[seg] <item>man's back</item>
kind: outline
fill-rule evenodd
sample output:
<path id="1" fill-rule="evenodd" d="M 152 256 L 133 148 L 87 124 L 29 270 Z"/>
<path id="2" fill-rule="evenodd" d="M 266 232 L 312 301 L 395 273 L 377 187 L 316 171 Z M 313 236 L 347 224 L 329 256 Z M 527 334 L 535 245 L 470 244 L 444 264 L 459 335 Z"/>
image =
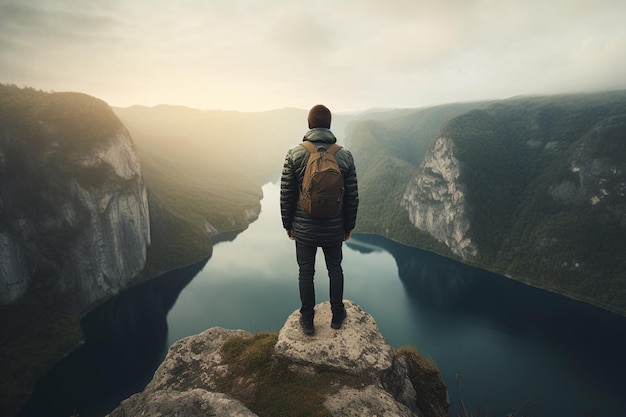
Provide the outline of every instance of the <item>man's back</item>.
<path id="1" fill-rule="evenodd" d="M 350 238 L 351 233 L 355 226 L 359 200 L 355 164 L 351 153 L 345 148 L 338 149 L 333 155 L 340 170 L 344 188 L 343 203 L 337 213 L 326 218 L 317 217 L 304 209 L 300 199 L 307 163 L 312 154 L 303 145 L 296 145 L 287 152 L 282 172 L 280 201 L 282 222 L 289 238 L 296 241 L 296 257 L 299 268 L 298 278 L 301 303 L 300 319 L 304 333 L 310 335 L 314 333 L 314 321 L 315 291 L 314 287 L 315 259 L 318 246 L 323 249 L 329 280 L 330 303 L 332 312 L 331 328 L 340 329 L 347 313 L 343 303 L 343 293 L 344 279 L 342 265 L 342 242 Z M 313 144 L 312 148 L 328 150 L 338 141 L 330 130 L 331 113 L 325 106 L 317 105 L 310 110 L 308 117 L 309 130 L 303 138 L 303 142 Z"/>
<path id="2" fill-rule="evenodd" d="M 281 180 L 281 214 L 284 228 L 291 231 L 295 238 L 307 243 L 322 246 L 333 241 L 342 240 L 346 233 L 354 229 L 356 222 L 358 203 L 358 189 L 355 164 L 351 153 L 345 148 L 339 149 L 334 155 L 342 174 L 344 185 L 344 192 L 342 210 L 335 215 L 327 219 L 314 218 L 303 209 L 299 200 L 301 188 L 308 159 L 311 155 L 302 145 L 296 145 L 288 151 L 283 168 Z M 313 143 L 317 147 L 329 147 L 336 142 L 335 136 L 329 129 L 321 128 L 313 128 L 306 133 L 303 140 Z"/>

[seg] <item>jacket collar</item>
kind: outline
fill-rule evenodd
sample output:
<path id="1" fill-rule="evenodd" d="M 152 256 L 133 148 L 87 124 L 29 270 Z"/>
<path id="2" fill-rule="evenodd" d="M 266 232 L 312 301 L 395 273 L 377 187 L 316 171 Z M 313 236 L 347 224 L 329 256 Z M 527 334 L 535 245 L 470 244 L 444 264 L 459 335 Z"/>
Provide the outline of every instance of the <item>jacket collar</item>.
<path id="1" fill-rule="evenodd" d="M 308 131 L 304 136 L 303 141 L 319 142 L 326 143 L 336 143 L 337 139 L 331 131 L 330 129 L 324 128 L 313 128 Z"/>

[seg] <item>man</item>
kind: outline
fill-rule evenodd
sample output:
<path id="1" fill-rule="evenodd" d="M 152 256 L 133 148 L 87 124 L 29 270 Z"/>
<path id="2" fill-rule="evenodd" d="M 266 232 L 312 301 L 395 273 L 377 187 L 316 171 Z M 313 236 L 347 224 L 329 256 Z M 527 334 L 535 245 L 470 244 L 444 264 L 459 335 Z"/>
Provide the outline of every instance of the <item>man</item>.
<path id="1" fill-rule="evenodd" d="M 314 309 L 315 303 L 314 276 L 315 258 L 318 247 L 322 247 L 330 281 L 330 301 L 332 313 L 331 328 L 339 329 L 347 315 L 343 302 L 344 277 L 342 267 L 342 242 L 348 240 L 355 226 L 359 200 L 355 165 L 351 152 L 341 147 L 334 155 L 342 174 L 345 192 L 342 209 L 335 215 L 329 218 L 314 218 L 303 210 L 299 198 L 306 166 L 310 153 L 303 145 L 296 145 L 287 152 L 282 172 L 280 201 L 282 222 L 289 238 L 295 240 L 297 261 L 299 266 L 299 290 L 301 302 L 300 322 L 305 334 L 310 335 L 314 334 Z M 330 130 L 331 120 L 331 112 L 324 105 L 315 105 L 308 114 L 309 131 L 304 135 L 303 142 L 309 141 L 319 148 L 327 149 L 338 140 Z"/>

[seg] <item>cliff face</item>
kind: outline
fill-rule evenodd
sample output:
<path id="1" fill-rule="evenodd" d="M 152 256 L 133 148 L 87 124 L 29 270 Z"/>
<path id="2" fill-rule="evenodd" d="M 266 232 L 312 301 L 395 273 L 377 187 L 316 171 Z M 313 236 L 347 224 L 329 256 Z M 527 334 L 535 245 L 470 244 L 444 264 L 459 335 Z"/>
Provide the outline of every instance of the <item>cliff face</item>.
<path id="1" fill-rule="evenodd" d="M 449 139 L 441 137 L 434 141 L 433 145 L 423 162 L 420 171 L 407 186 L 406 190 L 401 199 L 401 206 L 408 211 L 410 220 L 416 228 L 429 234 L 439 241 L 444 243 L 453 253 L 463 259 L 470 259 L 476 257 L 478 251 L 469 233 L 470 222 L 467 213 L 467 204 L 465 196 L 465 185 L 459 181 L 461 174 L 460 164 L 454 154 L 454 143 Z"/>
<path id="2" fill-rule="evenodd" d="M 603 240 L 610 239 L 616 244 L 623 241 L 626 230 L 626 164 L 623 157 L 626 151 L 623 140 L 626 129 L 626 118 L 616 106 L 615 114 L 599 115 L 582 122 L 569 132 L 564 128 L 555 132 L 565 117 L 554 110 L 540 107 L 535 112 L 515 120 L 504 110 L 496 107 L 489 111 L 477 111 L 452 121 L 433 142 L 418 171 L 406 188 L 400 204 L 406 210 L 413 225 L 442 243 L 462 260 L 492 262 L 506 255 L 512 244 L 520 255 L 522 247 L 534 256 L 551 254 L 557 263 L 569 269 L 573 268 L 594 269 L 623 262 L 621 255 L 613 250 L 607 250 L 601 255 L 592 251 L 580 254 L 584 239 L 601 245 Z M 507 118 L 518 123 L 518 131 L 512 132 L 505 129 Z M 598 235 L 609 230 L 602 240 Z M 523 106 L 514 109 L 523 114 Z"/>
<path id="3" fill-rule="evenodd" d="M 2 86 L 0 93 L 0 279 L 0 304 L 12 303 L 28 293 L 34 293 L 77 314 L 101 298 L 118 292 L 143 268 L 150 239 L 147 195 L 132 141 L 127 131 L 104 102 L 82 94 L 64 93 L 45 93 Z"/>
<path id="4" fill-rule="evenodd" d="M 144 391 L 129 398 L 110 414 L 111 417 L 138 415 L 153 417 L 167 415 L 172 409 L 187 416 L 254 416 L 256 412 L 266 415 L 321 415 L 344 416 L 382 415 L 395 416 L 446 416 L 448 407 L 447 391 L 438 370 L 432 365 L 416 360 L 418 355 L 393 350 L 380 333 L 372 317 L 351 301 L 345 301 L 348 316 L 340 330 L 330 329 L 330 306 L 328 302 L 316 306 L 316 336 L 304 336 L 299 324 L 299 310 L 290 315 L 277 337 L 270 334 L 253 335 L 245 331 L 212 328 L 198 335 L 181 340 L 171 346 L 165 359 Z"/>
<path id="5" fill-rule="evenodd" d="M 606 93 L 540 97 L 525 97 L 482 104 L 447 119 L 440 116 L 437 130 L 431 128 L 429 137 L 417 135 L 412 126 L 424 118 L 420 111 L 390 122 L 363 122 L 354 129 L 355 135 L 351 140 L 363 190 L 359 232 L 382 234 L 400 242 L 450 256 L 483 268 L 626 315 L 626 259 L 623 254 L 626 236 L 626 90 Z"/>

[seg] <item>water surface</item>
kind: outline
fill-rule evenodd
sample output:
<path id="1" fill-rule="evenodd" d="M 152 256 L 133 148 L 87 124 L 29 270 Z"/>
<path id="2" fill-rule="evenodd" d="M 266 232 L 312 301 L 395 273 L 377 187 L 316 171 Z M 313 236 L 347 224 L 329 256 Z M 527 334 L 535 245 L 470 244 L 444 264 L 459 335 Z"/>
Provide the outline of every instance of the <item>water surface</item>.
<path id="1" fill-rule="evenodd" d="M 626 385 L 623 374 L 626 370 L 626 319 L 600 309 L 423 251 L 401 245 L 380 237 L 357 235 L 344 246 L 345 298 L 353 300 L 374 317 L 382 333 L 393 347 L 411 345 L 436 362 L 449 389 L 454 411 L 461 398 L 471 409 L 488 408 L 488 416 L 503 416 L 511 412 L 533 416 L 577 416 L 626 417 Z M 286 237 L 280 223 L 278 186 L 265 185 L 260 218 L 233 240 L 216 244 L 212 259 L 158 278 L 123 294 L 100 308 L 83 321 L 88 341 L 77 353 L 67 358 L 40 385 L 24 416 L 66 416 L 76 408 L 83 417 L 104 415 L 122 399 L 142 389 L 153 373 L 171 343 L 214 326 L 251 331 L 279 331 L 289 314 L 299 308 L 294 243 Z M 317 303 L 328 300 L 327 278 L 321 250 L 318 255 L 316 281 Z"/>
<path id="2" fill-rule="evenodd" d="M 411 345 L 436 362 L 441 370 L 455 406 L 459 396 L 474 407 L 487 407 L 492 415 L 503 415 L 521 408 L 536 416 L 582 416 L 593 410 L 596 416 L 626 416 L 625 388 L 622 373 L 626 371 L 626 319 L 553 293 L 531 287 L 496 274 L 470 267 L 438 255 L 404 246 L 377 236 L 357 235 L 344 246 L 345 298 L 353 300 L 374 317 L 381 331 L 392 346 Z M 252 331 L 279 330 L 289 314 L 298 309 L 297 272 L 294 243 L 286 237 L 280 223 L 278 186 L 268 184 L 264 189 L 263 210 L 260 218 L 232 242 L 218 244 L 209 263 L 185 289 L 168 315 L 169 343 L 213 326 Z M 323 255 L 319 249 L 316 270 L 317 303 L 328 300 L 328 287 Z"/>

